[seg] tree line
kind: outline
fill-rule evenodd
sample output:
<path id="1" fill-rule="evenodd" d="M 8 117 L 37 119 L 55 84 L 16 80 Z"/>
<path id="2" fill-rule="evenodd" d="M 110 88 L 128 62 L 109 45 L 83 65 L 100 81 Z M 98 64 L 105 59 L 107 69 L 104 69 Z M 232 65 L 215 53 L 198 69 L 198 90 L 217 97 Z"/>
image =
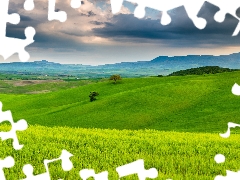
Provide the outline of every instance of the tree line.
<path id="1" fill-rule="evenodd" d="M 234 69 L 224 68 L 217 66 L 203 66 L 205 67 L 192 68 L 184 70 L 177 71 L 170 74 L 167 76 L 178 76 L 191 75 L 195 75 L 212 74 L 221 73 L 226 72 L 239 71 L 239 69 Z"/>

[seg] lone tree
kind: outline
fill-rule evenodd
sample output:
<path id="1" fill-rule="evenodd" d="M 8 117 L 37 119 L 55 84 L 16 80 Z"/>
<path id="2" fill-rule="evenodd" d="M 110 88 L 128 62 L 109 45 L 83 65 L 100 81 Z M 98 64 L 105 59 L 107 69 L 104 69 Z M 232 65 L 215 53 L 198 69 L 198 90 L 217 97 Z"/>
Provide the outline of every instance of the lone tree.
<path id="1" fill-rule="evenodd" d="M 121 76 L 117 74 L 113 75 L 109 78 L 109 80 L 113 80 L 115 85 L 117 81 L 117 80 L 121 80 Z"/>
<path id="2" fill-rule="evenodd" d="M 95 101 L 96 100 L 96 96 L 100 95 L 99 94 L 98 92 L 90 92 L 89 99 L 90 97 L 90 102 Z"/>

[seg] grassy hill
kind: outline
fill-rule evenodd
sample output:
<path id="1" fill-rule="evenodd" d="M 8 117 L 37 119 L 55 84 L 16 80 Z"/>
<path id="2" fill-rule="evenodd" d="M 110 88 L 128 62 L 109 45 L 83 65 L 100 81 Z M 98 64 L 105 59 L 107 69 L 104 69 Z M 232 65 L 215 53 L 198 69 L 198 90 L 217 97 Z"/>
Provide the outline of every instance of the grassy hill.
<path id="1" fill-rule="evenodd" d="M 0 141 L 1 158 L 8 156 L 13 156 L 15 160 L 14 168 L 4 170 L 7 179 L 19 179 L 25 178 L 22 169 L 24 164 L 32 164 L 34 168 L 34 174 L 40 174 L 45 172 L 43 164 L 43 159 L 54 159 L 60 156 L 61 150 L 65 149 L 74 155 L 71 159 L 75 167 L 69 172 L 64 172 L 61 167 L 60 162 L 55 162 L 49 166 L 52 179 L 58 179 L 62 178 L 72 180 L 79 179 L 79 171 L 86 168 L 93 169 L 98 173 L 105 171 L 109 171 L 109 179 L 118 179 L 116 167 L 133 162 L 139 159 L 144 159 L 146 170 L 153 167 L 158 170 L 159 176 L 155 179 L 194 180 L 209 180 L 218 175 L 226 175 L 226 170 L 239 171 L 239 144 L 239 129 L 231 130 L 234 134 L 226 139 L 220 137 L 218 133 L 227 131 L 227 123 L 231 121 L 240 124 L 239 113 L 239 107 L 240 97 L 232 95 L 231 90 L 234 83 L 240 84 L 240 72 L 230 72 L 219 74 L 162 77 L 124 79 L 116 84 L 107 81 L 99 82 L 70 82 L 66 84 L 65 82 L 32 84 L 19 87 L 10 86 L 0 95 L 0 99 L 3 103 L 3 110 L 12 110 L 14 120 L 26 119 L 30 126 L 26 131 L 17 133 L 20 143 L 24 145 L 23 150 L 15 151 L 12 147 L 12 140 Z M 226 157 L 226 162 L 218 165 L 214 160 L 215 155 L 220 153 Z M 88 96 L 91 91 L 96 91 L 100 94 L 95 102 L 90 102 Z M 22 94 L 23 92 L 44 91 L 49 89 L 53 92 L 34 94 Z M 5 125 L 0 125 L 1 131 L 9 131 L 10 127 Z M 137 176 L 133 175 L 120 179 L 138 180 Z"/>
<path id="2" fill-rule="evenodd" d="M 116 129 L 152 129 L 168 131 L 201 132 L 214 132 L 225 131 L 227 126 L 227 122 L 231 121 L 236 123 L 240 123 L 239 114 L 239 105 L 240 97 L 235 96 L 231 93 L 231 89 L 234 83 L 240 83 L 240 72 L 224 73 L 211 75 L 156 78 L 158 77 L 124 79 L 120 82 L 116 84 L 108 82 L 99 82 L 59 91 L 41 94 L 18 95 L 16 94 L 0 94 L 0 99 L 3 103 L 3 110 L 11 109 L 15 119 L 26 119 L 29 124 L 37 124 L 47 126 L 63 126 L 89 128 Z M 100 94 L 95 102 L 90 102 L 88 96 L 90 91 L 96 91 Z"/>

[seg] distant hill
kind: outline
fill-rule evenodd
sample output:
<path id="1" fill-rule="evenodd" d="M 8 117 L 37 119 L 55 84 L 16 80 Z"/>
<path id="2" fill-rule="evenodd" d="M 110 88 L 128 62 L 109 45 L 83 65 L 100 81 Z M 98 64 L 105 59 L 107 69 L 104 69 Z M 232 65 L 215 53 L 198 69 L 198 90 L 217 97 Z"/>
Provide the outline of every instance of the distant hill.
<path id="1" fill-rule="evenodd" d="M 240 69 L 240 53 L 232 53 L 234 54 L 217 56 L 209 55 L 197 55 L 177 56 L 171 57 L 165 56 L 161 56 L 157 57 L 152 60 L 145 61 L 129 62 L 124 62 L 112 64 L 108 64 L 96 66 L 76 64 L 64 64 L 49 62 L 46 60 L 31 62 L 22 62 L 4 63 L 0 63 L 0 71 L 4 74 L 20 74 L 27 75 L 25 74 L 37 75 L 63 77 L 75 76 L 75 77 L 80 79 L 105 78 L 109 78 L 113 74 L 119 74 L 123 77 L 138 77 L 155 76 L 159 74 L 164 75 L 168 75 L 174 72 L 185 69 L 196 68 L 206 66 L 217 66 L 221 67 L 228 68 Z M 79 63 L 82 63 L 80 58 Z"/>
<path id="2" fill-rule="evenodd" d="M 227 72 L 238 71 L 238 69 L 234 69 L 224 68 L 217 66 L 203 66 L 205 67 L 192 68 L 184 70 L 177 71 L 170 74 L 167 76 L 177 76 L 192 75 L 196 75 L 209 74 L 213 74 Z"/>

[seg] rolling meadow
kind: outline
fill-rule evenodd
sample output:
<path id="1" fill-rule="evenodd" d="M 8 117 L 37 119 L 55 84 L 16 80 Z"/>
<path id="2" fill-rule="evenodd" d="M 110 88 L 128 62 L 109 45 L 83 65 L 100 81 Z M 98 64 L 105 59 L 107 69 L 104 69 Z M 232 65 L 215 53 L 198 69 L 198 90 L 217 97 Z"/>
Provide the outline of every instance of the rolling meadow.
<path id="1" fill-rule="evenodd" d="M 109 171 L 109 179 L 118 179 L 118 175 L 115 169 L 119 166 L 130 163 L 139 159 L 144 159 L 146 169 L 154 167 L 158 170 L 159 175 L 157 179 L 189 180 L 196 179 L 204 180 L 211 179 L 218 175 L 226 175 L 226 170 L 239 171 L 240 138 L 239 129 L 232 129 L 232 135 L 226 139 L 220 137 L 219 133 L 226 132 L 228 122 L 240 123 L 239 108 L 240 97 L 232 94 L 231 89 L 235 82 L 240 84 L 240 72 L 229 72 L 216 74 L 161 77 L 131 78 L 124 78 L 115 84 L 108 80 L 90 81 L 68 81 L 45 82 L 36 84 L 31 83 L 18 86 L 10 81 L 0 81 L 1 94 L 0 100 L 3 104 L 3 111 L 11 110 L 14 120 L 24 119 L 28 121 L 29 127 L 26 131 L 18 132 L 19 142 L 24 145 L 22 150 L 16 151 L 11 147 L 12 140 L 1 141 L 1 158 L 12 155 L 16 162 L 15 167 L 4 170 L 7 179 L 25 179 L 22 169 L 24 164 L 32 164 L 34 168 L 34 174 L 40 174 L 45 172 L 43 164 L 43 159 L 53 159 L 59 157 L 61 150 L 65 149 L 74 155 L 71 159 L 75 168 L 65 173 L 61 168 L 60 161 L 49 165 L 52 179 L 80 179 L 79 171 L 86 168 L 93 169 L 98 173 L 105 171 Z M 215 155 L 220 153 L 226 156 L 226 162 L 218 165 L 214 160 Z M 91 91 L 98 91 L 97 101 L 90 102 L 88 96 Z M 1 131 L 8 131 L 10 127 L 8 121 L 1 126 Z M 138 179 L 135 174 L 121 179 Z"/>

